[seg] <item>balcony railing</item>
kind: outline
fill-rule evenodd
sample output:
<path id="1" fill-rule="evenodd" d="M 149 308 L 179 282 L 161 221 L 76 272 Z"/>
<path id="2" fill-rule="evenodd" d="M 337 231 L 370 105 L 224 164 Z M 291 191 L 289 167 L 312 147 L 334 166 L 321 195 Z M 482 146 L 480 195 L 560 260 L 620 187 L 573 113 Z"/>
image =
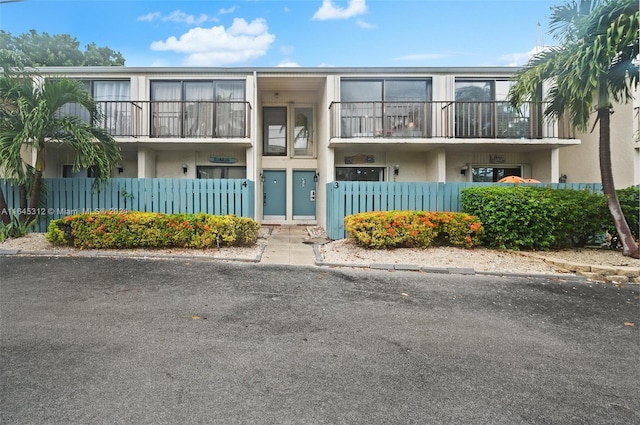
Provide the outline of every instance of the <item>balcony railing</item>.
<path id="1" fill-rule="evenodd" d="M 331 138 L 451 138 L 474 139 L 482 138 L 501 139 L 535 139 L 564 137 L 573 138 L 568 130 L 559 128 L 556 121 L 543 118 L 542 109 L 544 105 L 540 103 L 527 103 L 518 111 L 507 102 L 483 102 L 479 101 L 459 102 L 438 101 L 420 102 L 334 102 L 330 105 L 331 131 Z"/>
<path id="2" fill-rule="evenodd" d="M 108 130 L 113 137 L 188 138 L 246 138 L 250 136 L 250 117 L 251 105 L 245 101 L 98 101 L 100 115 L 92 118 L 88 111 L 78 104 L 68 104 L 61 109 L 60 114 L 77 116 L 86 122 L 93 121 L 95 125 Z"/>

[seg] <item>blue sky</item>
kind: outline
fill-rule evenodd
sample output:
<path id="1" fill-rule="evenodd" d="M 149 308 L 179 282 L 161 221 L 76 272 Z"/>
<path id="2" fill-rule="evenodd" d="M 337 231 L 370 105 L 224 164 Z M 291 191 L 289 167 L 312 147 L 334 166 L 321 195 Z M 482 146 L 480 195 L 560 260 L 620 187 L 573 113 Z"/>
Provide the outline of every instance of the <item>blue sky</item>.
<path id="1" fill-rule="evenodd" d="M 204 1 L 194 0 L 171 1 L 117 0 L 27 0 L 0 4 L 0 28 L 15 36 L 33 29 L 51 34 L 69 34 L 79 40 L 82 46 L 92 42 L 122 52 L 128 66 L 186 66 L 261 67 L 290 66 L 315 67 L 364 67 L 511 66 L 524 64 L 535 49 L 552 42 L 547 30 L 550 7 L 563 1 L 527 0 L 267 0 Z"/>

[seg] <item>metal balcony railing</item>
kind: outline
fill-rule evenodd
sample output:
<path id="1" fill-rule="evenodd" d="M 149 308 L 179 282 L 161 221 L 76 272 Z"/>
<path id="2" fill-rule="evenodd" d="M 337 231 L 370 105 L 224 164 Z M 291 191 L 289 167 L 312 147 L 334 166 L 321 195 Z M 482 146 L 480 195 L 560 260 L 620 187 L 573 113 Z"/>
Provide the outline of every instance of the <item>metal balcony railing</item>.
<path id="1" fill-rule="evenodd" d="M 245 101 L 98 101 L 98 107 L 100 112 L 98 116 L 92 117 L 90 113 L 79 104 L 66 104 L 60 111 L 60 115 L 70 115 L 78 117 L 86 122 L 90 122 L 109 131 L 113 137 L 188 138 L 245 138 L 250 137 L 250 127 L 251 105 Z"/>
<path id="2" fill-rule="evenodd" d="M 469 139 L 489 138 L 494 139 L 535 139 L 564 137 L 569 138 L 573 137 L 568 129 L 559 127 L 557 121 L 544 118 L 542 112 L 544 105 L 540 103 L 528 103 L 518 110 L 514 108 L 507 102 L 457 101 L 399 102 L 334 102 L 330 105 L 331 131 L 331 138 L 431 138 L 435 137 Z"/>

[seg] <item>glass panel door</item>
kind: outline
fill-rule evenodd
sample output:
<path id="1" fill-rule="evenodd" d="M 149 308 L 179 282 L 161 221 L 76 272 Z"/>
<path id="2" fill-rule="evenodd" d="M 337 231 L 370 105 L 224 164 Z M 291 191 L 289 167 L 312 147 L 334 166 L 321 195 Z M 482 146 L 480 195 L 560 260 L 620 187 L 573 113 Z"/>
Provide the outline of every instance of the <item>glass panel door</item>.
<path id="1" fill-rule="evenodd" d="M 493 133 L 492 126 L 494 105 L 493 104 L 493 81 L 456 81 L 455 86 L 455 121 L 456 137 L 467 138 L 473 138 L 492 137 Z"/>
<path id="2" fill-rule="evenodd" d="M 294 156 L 305 156 L 310 157 L 314 155 L 314 129 L 313 124 L 314 115 L 313 107 L 294 107 L 294 124 L 293 128 L 294 134 L 293 138 L 294 142 Z"/>
<path id="3" fill-rule="evenodd" d="M 131 135 L 131 115 L 129 99 L 130 99 L 130 81 L 94 81 L 93 94 L 94 98 L 98 104 L 102 115 L 96 124 L 103 128 L 107 129 L 111 135 L 116 136 Z"/>
<path id="4" fill-rule="evenodd" d="M 286 156 L 287 152 L 287 107 L 263 107 L 263 155 L 268 156 Z"/>
<path id="5" fill-rule="evenodd" d="M 216 85 L 216 135 L 219 137 L 241 137 L 246 134 L 245 127 L 245 106 L 243 102 L 245 98 L 243 82 L 218 82 Z"/>
<path id="6" fill-rule="evenodd" d="M 181 83 L 179 82 L 151 82 L 151 110 L 152 114 L 151 131 L 151 137 L 180 137 L 181 131 Z"/>
<path id="7" fill-rule="evenodd" d="M 210 82 L 187 82 L 184 84 L 185 98 L 185 137 L 213 137 L 213 101 L 214 97 L 213 90 L 213 84 Z"/>

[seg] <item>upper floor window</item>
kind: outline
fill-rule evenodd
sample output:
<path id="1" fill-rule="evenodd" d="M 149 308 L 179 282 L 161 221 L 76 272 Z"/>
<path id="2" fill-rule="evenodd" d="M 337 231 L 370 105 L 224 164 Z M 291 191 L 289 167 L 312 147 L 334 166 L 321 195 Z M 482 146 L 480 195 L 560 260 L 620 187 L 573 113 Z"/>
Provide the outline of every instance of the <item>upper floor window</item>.
<path id="1" fill-rule="evenodd" d="M 507 95 L 512 84 L 511 80 L 487 79 L 460 79 L 455 80 L 455 137 L 470 138 L 530 138 L 541 131 L 531 119 L 531 108 L 527 103 L 518 111 L 506 101 Z"/>
<path id="2" fill-rule="evenodd" d="M 245 82 L 233 80 L 210 80 L 206 81 L 151 81 L 151 137 L 241 137 L 245 135 L 246 121 Z"/>
<path id="3" fill-rule="evenodd" d="M 62 107 L 60 111 L 63 115 L 69 115 L 76 116 L 84 121 L 106 129 L 114 136 L 126 136 L 131 135 L 131 121 L 130 82 L 129 80 L 103 80 L 83 79 L 78 81 L 83 83 L 88 91 L 92 96 L 97 105 L 100 115 L 96 117 L 92 117 L 89 111 L 80 105 L 76 104 L 67 104 Z"/>
<path id="4" fill-rule="evenodd" d="M 426 118 L 430 115 L 431 85 L 431 79 L 382 79 L 366 80 L 345 79 L 341 81 L 341 137 L 425 137 L 429 135 Z"/>

